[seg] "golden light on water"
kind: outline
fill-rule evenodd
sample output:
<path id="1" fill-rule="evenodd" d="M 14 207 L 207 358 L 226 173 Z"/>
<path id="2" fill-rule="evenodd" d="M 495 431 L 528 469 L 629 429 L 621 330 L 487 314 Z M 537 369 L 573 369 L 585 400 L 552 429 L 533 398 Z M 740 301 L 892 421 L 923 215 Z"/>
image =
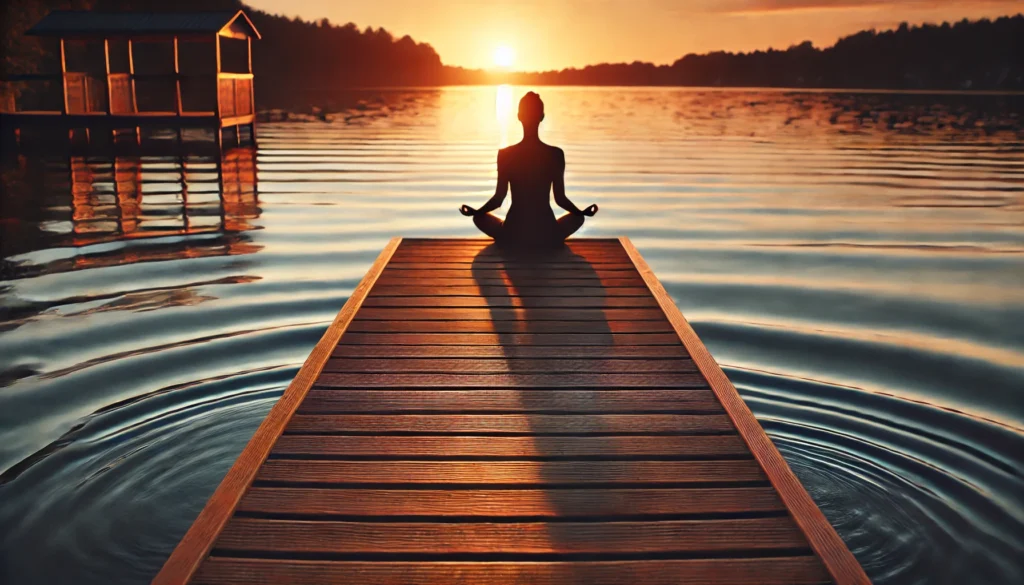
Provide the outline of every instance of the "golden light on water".
<path id="1" fill-rule="evenodd" d="M 514 91 L 513 86 L 506 84 L 496 86 L 495 103 L 495 114 L 499 132 L 499 147 L 504 147 L 509 145 L 509 140 L 510 130 L 515 127 L 516 119 L 516 109 Z"/>

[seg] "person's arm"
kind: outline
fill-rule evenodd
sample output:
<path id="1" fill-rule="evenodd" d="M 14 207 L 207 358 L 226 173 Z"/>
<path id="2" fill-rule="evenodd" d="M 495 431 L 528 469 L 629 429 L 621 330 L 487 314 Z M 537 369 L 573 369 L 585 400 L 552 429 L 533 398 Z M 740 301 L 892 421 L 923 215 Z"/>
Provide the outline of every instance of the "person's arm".
<path id="1" fill-rule="evenodd" d="M 572 214 L 577 216 L 584 215 L 592 216 L 597 210 L 597 205 L 592 205 L 585 210 L 581 210 L 572 202 L 567 197 L 565 191 L 564 175 L 565 167 L 564 151 L 559 150 L 558 153 L 560 167 L 553 182 L 554 200 L 558 206 Z"/>
<path id="2" fill-rule="evenodd" d="M 494 195 L 479 209 L 474 209 L 464 204 L 459 210 L 465 215 L 470 216 L 480 214 L 488 213 L 497 209 L 501 206 L 508 193 L 509 182 L 505 168 L 502 159 L 502 151 L 498 152 L 498 176 L 497 183 Z"/>

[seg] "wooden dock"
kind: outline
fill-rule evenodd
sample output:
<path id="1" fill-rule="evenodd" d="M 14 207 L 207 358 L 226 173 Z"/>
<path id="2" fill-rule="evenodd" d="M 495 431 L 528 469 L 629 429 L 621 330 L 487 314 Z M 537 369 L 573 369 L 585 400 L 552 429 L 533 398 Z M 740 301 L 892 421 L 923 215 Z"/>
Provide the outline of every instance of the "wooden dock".
<path id="1" fill-rule="evenodd" d="M 378 258 L 152 583 L 156 584 L 530 584 L 534 585 L 709 584 L 867 584 L 865 573 L 820 512 L 633 245 L 625 239 L 574 240 L 565 249 L 533 258 L 507 254 L 483 240 L 393 240 Z"/>

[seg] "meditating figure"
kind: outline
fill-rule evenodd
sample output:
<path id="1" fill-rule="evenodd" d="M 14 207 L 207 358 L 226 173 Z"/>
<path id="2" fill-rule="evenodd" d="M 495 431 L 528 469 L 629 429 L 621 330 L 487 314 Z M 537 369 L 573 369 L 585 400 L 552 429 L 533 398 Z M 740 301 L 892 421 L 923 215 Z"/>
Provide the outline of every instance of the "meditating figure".
<path id="1" fill-rule="evenodd" d="M 538 94 L 529 91 L 520 101 L 518 115 L 523 127 L 523 139 L 519 143 L 498 151 L 498 179 L 495 193 L 479 210 L 463 204 L 460 209 L 463 215 L 472 216 L 477 227 L 500 244 L 517 248 L 538 248 L 558 246 L 583 225 L 585 216 L 592 216 L 599 210 L 596 204 L 581 210 L 566 197 L 564 181 L 565 159 L 562 149 L 543 143 L 539 137 L 539 126 L 544 117 L 544 106 Z M 512 203 L 504 221 L 489 213 L 499 208 L 508 193 L 510 184 L 512 192 Z M 569 212 L 556 220 L 548 200 L 553 185 L 555 204 Z"/>

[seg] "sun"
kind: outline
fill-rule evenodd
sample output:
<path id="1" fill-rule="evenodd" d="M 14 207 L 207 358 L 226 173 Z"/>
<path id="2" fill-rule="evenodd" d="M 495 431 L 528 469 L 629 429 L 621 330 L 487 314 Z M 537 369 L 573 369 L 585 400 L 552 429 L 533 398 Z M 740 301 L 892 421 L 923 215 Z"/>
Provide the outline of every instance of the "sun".
<path id="1" fill-rule="evenodd" d="M 510 47 L 506 45 L 501 45 L 496 47 L 493 54 L 493 61 L 495 66 L 505 68 L 511 68 L 515 62 L 515 51 Z"/>

